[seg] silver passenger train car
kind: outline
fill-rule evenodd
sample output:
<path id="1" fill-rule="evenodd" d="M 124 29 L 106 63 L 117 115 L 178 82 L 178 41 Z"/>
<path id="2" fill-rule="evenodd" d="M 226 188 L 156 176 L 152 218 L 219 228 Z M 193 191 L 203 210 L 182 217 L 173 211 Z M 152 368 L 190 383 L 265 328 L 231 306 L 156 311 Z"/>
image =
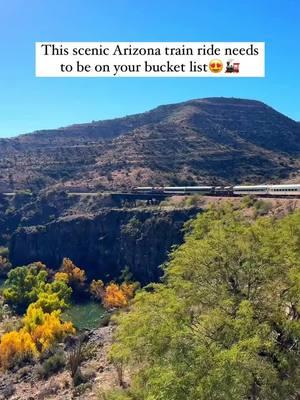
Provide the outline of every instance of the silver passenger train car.
<path id="1" fill-rule="evenodd" d="M 300 184 L 284 184 L 280 185 L 259 185 L 215 186 L 184 186 L 148 187 L 137 187 L 133 189 L 134 192 L 147 194 L 154 193 L 170 194 L 174 195 L 193 194 L 199 193 L 205 195 L 230 195 L 235 196 L 252 195 L 276 197 L 291 196 L 300 196 Z"/>
<path id="2" fill-rule="evenodd" d="M 251 194 L 258 195 L 281 196 L 287 196 L 300 195 L 300 184 L 288 184 L 284 185 L 257 185 L 253 186 L 249 185 L 245 186 L 233 186 L 233 194 L 240 195 L 247 195 Z"/>

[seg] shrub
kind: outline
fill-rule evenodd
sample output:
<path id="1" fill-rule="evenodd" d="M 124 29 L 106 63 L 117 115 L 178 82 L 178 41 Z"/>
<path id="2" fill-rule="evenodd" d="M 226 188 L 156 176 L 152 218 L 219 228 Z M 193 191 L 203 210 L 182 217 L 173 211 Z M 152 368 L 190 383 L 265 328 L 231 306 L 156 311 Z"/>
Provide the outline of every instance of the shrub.
<path id="1" fill-rule="evenodd" d="M 202 195 L 200 194 L 193 194 L 195 195 L 191 195 L 186 198 L 184 204 L 189 207 L 194 207 L 198 205 L 202 202 L 203 202 Z"/>
<path id="2" fill-rule="evenodd" d="M 104 284 L 102 280 L 93 280 L 90 285 L 90 292 L 91 294 L 95 299 L 100 300 L 103 298 L 105 290 L 104 288 Z"/>
<path id="3" fill-rule="evenodd" d="M 136 217 L 132 217 L 128 222 L 127 224 L 123 225 L 121 229 L 122 233 L 130 237 L 131 238 L 136 238 L 140 236 L 142 228 L 142 222 L 138 219 Z"/>
<path id="4" fill-rule="evenodd" d="M 8 278 L 5 283 L 3 293 L 4 299 L 10 304 L 19 312 L 24 312 L 29 305 L 35 302 L 37 306 L 41 308 L 46 312 L 51 312 L 60 309 L 64 309 L 69 305 L 72 289 L 62 280 L 55 280 L 52 282 L 48 282 L 49 277 L 49 273 L 45 266 L 41 263 L 34 263 L 27 266 L 18 267 L 8 272 Z"/>
<path id="5" fill-rule="evenodd" d="M 272 206 L 273 205 L 269 202 L 262 200 L 258 200 L 254 203 L 254 207 L 256 211 L 256 216 L 261 216 L 265 215 L 271 210 Z"/>
<path id="6" fill-rule="evenodd" d="M 45 379 L 58 372 L 64 368 L 66 364 L 65 356 L 63 351 L 59 351 L 54 354 L 47 359 L 41 364 L 39 369 L 38 372 L 39 376 Z"/>
<path id="7" fill-rule="evenodd" d="M 79 379 L 78 385 L 74 390 L 73 394 L 78 397 L 84 394 L 86 391 L 87 390 L 92 388 L 92 384 L 88 382 L 86 383 L 81 383 Z M 82 377 L 85 382 L 86 377 L 84 377 L 86 376 Z"/>
<path id="8" fill-rule="evenodd" d="M 14 365 L 19 364 L 25 360 L 29 359 L 36 355 L 37 355 L 37 350 L 34 342 L 30 334 L 23 330 L 18 331 L 20 332 L 14 331 L 5 334 L 1 337 L 0 348 L 0 367 L 3 369 L 8 369 Z"/>
<path id="9" fill-rule="evenodd" d="M 257 200 L 256 200 L 255 196 L 251 195 L 247 195 L 243 197 L 241 201 L 242 206 L 246 207 L 247 208 L 254 206 L 254 204 L 255 204 Z"/>
<path id="10" fill-rule="evenodd" d="M 82 357 L 81 355 L 82 360 L 87 361 L 92 359 L 96 357 L 97 353 L 97 348 L 103 345 L 101 344 L 103 343 L 96 343 L 98 344 L 92 343 L 88 343 L 83 346 L 82 347 Z"/>

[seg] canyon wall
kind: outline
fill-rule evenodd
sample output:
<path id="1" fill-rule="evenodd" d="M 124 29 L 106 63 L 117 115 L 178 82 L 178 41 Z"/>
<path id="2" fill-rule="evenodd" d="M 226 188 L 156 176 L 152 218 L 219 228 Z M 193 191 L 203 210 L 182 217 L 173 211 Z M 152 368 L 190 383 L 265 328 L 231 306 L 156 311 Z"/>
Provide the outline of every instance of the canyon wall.
<path id="1" fill-rule="evenodd" d="M 36 261 L 43 261 L 49 268 L 58 269 L 64 257 L 69 257 L 77 265 L 85 269 L 90 278 L 100 278 L 105 280 L 116 279 L 127 266 L 135 278 L 143 284 L 153 281 L 157 281 L 162 272 L 159 266 L 167 260 L 168 254 L 173 245 L 181 244 L 183 237 L 183 227 L 185 222 L 196 215 L 199 209 L 175 209 L 171 210 L 149 209 L 142 209 L 102 209 L 94 216 L 68 216 L 44 225 L 19 228 L 12 237 L 10 245 L 10 257 L 14 266 L 23 265 Z"/>

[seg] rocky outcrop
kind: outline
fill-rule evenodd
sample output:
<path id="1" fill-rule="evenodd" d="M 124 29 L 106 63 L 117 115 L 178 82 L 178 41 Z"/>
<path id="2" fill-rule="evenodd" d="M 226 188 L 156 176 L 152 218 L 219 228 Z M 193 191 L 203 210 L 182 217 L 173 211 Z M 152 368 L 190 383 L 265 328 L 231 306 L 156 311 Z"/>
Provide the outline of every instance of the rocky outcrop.
<path id="1" fill-rule="evenodd" d="M 165 210 L 157 209 L 143 209 L 103 209 L 95 216 L 68 216 L 42 226 L 34 226 L 21 228 L 15 232 L 12 238 L 10 248 L 10 257 L 13 265 L 24 265 L 36 261 L 42 261 L 49 267 L 57 269 L 60 265 L 64 257 L 69 257 L 79 266 L 85 268 L 89 276 L 107 280 L 119 277 L 123 268 L 128 267 L 136 280 L 140 281 L 142 284 L 157 280 L 161 274 L 160 265 L 165 262 L 172 246 L 181 243 L 183 239 L 183 226 L 186 221 L 195 216 L 199 209 L 194 208 Z"/>
<path id="2" fill-rule="evenodd" d="M 7 196 L 0 193 L 0 246 L 7 246 L 11 236 L 18 227 L 22 227 L 40 225 L 44 225 L 59 218 L 70 215 L 95 214 L 101 208 L 111 208 L 119 204 L 108 194 L 82 195 L 76 195 L 68 194 L 64 191 L 46 190 L 37 194 L 33 194 L 29 192 L 18 192 L 14 195 Z"/>

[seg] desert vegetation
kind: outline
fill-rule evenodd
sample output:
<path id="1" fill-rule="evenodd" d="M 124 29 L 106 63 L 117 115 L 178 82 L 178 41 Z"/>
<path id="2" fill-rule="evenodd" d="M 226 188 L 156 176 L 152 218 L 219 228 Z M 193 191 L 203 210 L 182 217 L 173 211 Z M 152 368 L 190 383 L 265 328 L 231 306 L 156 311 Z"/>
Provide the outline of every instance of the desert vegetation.
<path id="1" fill-rule="evenodd" d="M 299 236 L 300 212 L 296 211 L 282 218 L 254 214 L 250 217 L 244 210 L 227 205 L 222 207 L 213 207 L 188 225 L 184 244 L 173 252 L 166 266 L 162 283 L 150 285 L 137 294 L 129 310 L 116 316 L 117 328 L 114 344 L 111 349 L 111 360 L 120 368 L 130 368 L 132 377 L 130 386 L 102 394 L 102 399 L 175 399 L 206 399 L 235 400 L 262 399 L 298 399 L 300 391 L 299 365 L 300 259 Z"/>
<path id="2" fill-rule="evenodd" d="M 297 399 L 300 393 L 299 366 L 300 260 L 299 236 L 300 214 L 295 203 L 281 204 L 249 197 L 237 201 L 206 204 L 206 210 L 185 224 L 184 243 L 173 248 L 164 267 L 162 280 L 139 288 L 129 268 L 124 268 L 120 277 L 113 282 L 101 277 L 90 280 L 84 268 L 77 266 L 70 258 L 64 258 L 59 269 L 53 271 L 40 262 L 14 268 L 10 265 L 8 251 L 2 247 L 3 276 L 7 277 L 2 289 L 0 309 L 0 367 L 3 374 L 12 374 L 15 368 L 22 369 L 35 364 L 35 376 L 42 382 L 63 378 L 75 397 L 86 396 L 99 400 L 144 400 L 153 399 L 222 400 Z M 87 298 L 92 299 L 106 310 L 103 327 L 86 332 L 78 330 L 65 315 L 71 305 Z M 140 236 L 141 222 L 133 216 L 121 231 L 134 241 Z M 196 198 L 192 203 L 203 203 L 203 198 Z M 56 391 L 62 393 L 61 387 Z"/>
<path id="3" fill-rule="evenodd" d="M 81 294 L 85 292 L 100 302 L 107 310 L 112 311 L 119 308 L 127 307 L 138 285 L 128 282 L 119 283 L 111 282 L 105 284 L 100 280 L 95 280 L 88 284 L 84 269 L 77 267 L 70 259 L 64 258 L 59 271 L 55 273 L 39 262 L 10 269 L 2 290 L 1 318 L 6 328 L 0 338 L 0 367 L 2 371 L 13 369 L 17 366 L 21 367 L 32 362 L 40 362 L 39 376 L 46 378 L 67 365 L 66 356 L 61 352 L 54 351 L 58 344 L 63 342 L 69 336 L 75 335 L 76 330 L 71 321 L 63 321 L 62 312 L 68 308 L 73 301 L 77 301 Z M 71 372 L 72 379 L 78 382 L 79 376 L 73 372 L 76 359 L 74 355 L 81 351 L 81 344 L 78 350 L 71 350 L 69 356 L 70 360 L 68 365 L 72 365 Z M 6 320 L 15 318 L 16 323 L 9 325 Z M 5 314 L 9 314 L 9 318 L 5 318 Z M 6 251 L 2 250 L 3 258 Z"/>

